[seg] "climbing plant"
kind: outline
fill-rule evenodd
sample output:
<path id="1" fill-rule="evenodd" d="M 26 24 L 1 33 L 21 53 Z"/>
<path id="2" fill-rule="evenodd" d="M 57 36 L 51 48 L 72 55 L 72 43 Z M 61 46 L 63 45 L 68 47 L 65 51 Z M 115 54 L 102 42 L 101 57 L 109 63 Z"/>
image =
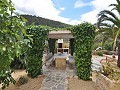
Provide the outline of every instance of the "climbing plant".
<path id="1" fill-rule="evenodd" d="M 95 35 L 95 27 L 91 24 L 87 22 L 83 22 L 85 23 L 82 23 L 73 27 L 72 30 L 71 30 L 75 39 L 75 61 L 77 72 L 79 79 L 88 80 L 90 79 L 91 63 L 91 59 L 92 55 L 91 54 L 93 42 Z"/>
<path id="2" fill-rule="evenodd" d="M 54 54 L 55 49 L 55 45 L 56 39 L 53 39 L 49 38 L 48 41 L 49 48 L 49 52 L 52 52 Z"/>
<path id="3" fill-rule="evenodd" d="M 33 41 L 31 44 L 31 48 L 29 48 L 26 54 L 26 71 L 28 72 L 28 76 L 32 77 L 33 78 L 37 77 L 38 75 L 42 74 L 42 60 L 43 52 L 45 44 L 45 40 L 47 39 L 48 33 L 49 30 L 45 27 L 43 26 L 30 26 L 28 30 L 27 29 L 28 35 L 33 35 L 30 37 L 34 40 Z"/>
<path id="4" fill-rule="evenodd" d="M 11 83 L 15 83 L 15 81 L 11 75 L 12 71 L 10 68 L 10 65 L 11 63 L 14 59 L 14 57 L 19 57 L 24 51 L 24 46 L 27 46 L 27 40 L 25 39 L 26 33 L 26 26 L 25 19 L 22 17 L 14 13 L 15 8 L 14 8 L 11 0 L 0 0 L 0 83 L 2 84 L 2 88 L 4 88 L 9 85 L 10 81 Z"/>

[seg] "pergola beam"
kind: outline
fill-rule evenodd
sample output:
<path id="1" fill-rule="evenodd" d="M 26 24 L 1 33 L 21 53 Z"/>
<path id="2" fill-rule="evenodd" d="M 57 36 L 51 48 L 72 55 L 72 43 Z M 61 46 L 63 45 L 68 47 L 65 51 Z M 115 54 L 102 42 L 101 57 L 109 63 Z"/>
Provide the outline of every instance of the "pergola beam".
<path id="1" fill-rule="evenodd" d="M 71 31 L 65 30 L 60 30 L 58 31 L 50 31 L 48 37 L 49 38 L 60 39 L 69 38 L 67 39 L 71 38 L 74 38 L 72 34 L 71 35 Z"/>

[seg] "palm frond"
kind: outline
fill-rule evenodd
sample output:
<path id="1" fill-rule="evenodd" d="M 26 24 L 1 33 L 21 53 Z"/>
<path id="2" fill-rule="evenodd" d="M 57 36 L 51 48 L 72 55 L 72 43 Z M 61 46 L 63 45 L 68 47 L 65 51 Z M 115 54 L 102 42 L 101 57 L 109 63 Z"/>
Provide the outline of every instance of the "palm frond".
<path id="1" fill-rule="evenodd" d="M 120 0 L 116 0 L 118 5 L 120 5 Z"/>
<path id="2" fill-rule="evenodd" d="M 105 21 L 109 21 L 116 25 L 116 26 L 120 27 L 120 19 L 116 17 L 117 18 L 114 18 L 111 16 L 108 17 L 108 14 L 106 14 L 102 12 L 101 11 L 98 15 L 97 26 L 98 29 L 100 27 L 100 23 L 104 22 Z M 116 24 L 116 22 L 117 22 L 117 23 Z"/>
<path id="3" fill-rule="evenodd" d="M 97 28 L 100 28 L 101 25 L 100 25 L 104 20 L 104 18 L 107 18 L 107 15 L 101 14 L 102 13 L 98 14 L 97 26 L 96 24 Z"/>
<path id="4" fill-rule="evenodd" d="M 111 4 L 108 6 L 114 6 L 114 8 L 110 11 L 116 10 L 119 14 L 120 16 L 120 0 L 116 0 L 117 2 L 117 4 Z"/>
<path id="5" fill-rule="evenodd" d="M 115 20 L 119 20 L 119 18 L 112 12 L 108 10 L 104 10 L 100 12 L 101 14 L 105 15 L 109 15 L 115 19 Z"/>
<path id="6" fill-rule="evenodd" d="M 116 7 L 118 5 L 116 4 L 111 4 L 108 6 L 112 6 Z"/>
<path id="7" fill-rule="evenodd" d="M 105 23 L 100 23 L 100 26 L 103 27 L 108 28 L 112 28 L 111 24 Z"/>
<path id="8" fill-rule="evenodd" d="M 120 19 L 118 18 L 116 18 L 116 19 L 103 13 L 102 11 L 99 15 L 102 15 L 100 16 L 99 16 L 97 24 L 98 29 L 100 25 L 100 23 L 101 23 L 105 21 L 107 21 L 111 22 L 117 26 L 118 27 L 120 27 Z"/>
<path id="9" fill-rule="evenodd" d="M 116 42 L 119 37 L 120 39 L 120 0 L 116 0 L 117 2 L 117 4 L 112 4 L 108 6 L 113 6 L 113 7 L 110 12 L 110 10 L 104 10 L 100 12 L 97 16 L 98 16 L 97 23 L 97 25 L 96 25 L 98 29 L 98 33 L 97 31 L 98 35 L 99 33 L 103 35 L 104 39 L 103 37 L 103 43 L 104 43 L 106 39 L 107 41 L 107 38 L 111 39 L 115 39 L 114 40 L 113 48 L 114 47 L 116 46 Z M 111 11 L 116 10 L 117 11 L 119 15 L 117 17 L 117 14 Z M 112 25 L 109 25 L 110 24 Z"/>
<path id="10" fill-rule="evenodd" d="M 110 21 L 111 22 L 118 27 L 120 27 L 120 20 L 116 20 L 110 17 L 106 18 L 105 17 L 104 21 Z"/>

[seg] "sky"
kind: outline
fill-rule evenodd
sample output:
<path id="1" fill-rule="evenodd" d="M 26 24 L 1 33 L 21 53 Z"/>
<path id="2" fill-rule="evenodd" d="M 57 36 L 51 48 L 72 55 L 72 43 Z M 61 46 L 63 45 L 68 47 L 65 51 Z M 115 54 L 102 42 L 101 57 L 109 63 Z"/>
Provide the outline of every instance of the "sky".
<path id="1" fill-rule="evenodd" d="M 114 0 L 12 0 L 13 3 L 16 10 L 19 14 L 25 14 L 34 15 L 49 19 L 62 22 L 68 24 L 75 25 L 80 24 L 80 23 L 85 21 L 89 22 L 93 24 L 97 22 L 97 14 L 101 11 L 106 9 L 110 10 L 111 8 L 112 7 L 107 7 L 111 4 L 116 3 L 116 1 Z"/>

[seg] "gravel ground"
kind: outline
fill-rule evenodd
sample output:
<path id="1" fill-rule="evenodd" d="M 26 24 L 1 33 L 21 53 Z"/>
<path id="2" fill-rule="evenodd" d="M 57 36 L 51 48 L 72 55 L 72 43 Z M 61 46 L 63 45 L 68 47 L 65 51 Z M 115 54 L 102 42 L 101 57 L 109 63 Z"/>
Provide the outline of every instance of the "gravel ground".
<path id="1" fill-rule="evenodd" d="M 16 81 L 17 81 L 20 76 L 24 76 L 28 78 L 28 83 L 26 83 L 20 86 L 15 85 L 11 84 L 10 83 L 9 87 L 8 87 L 4 90 L 39 90 L 41 88 L 41 84 L 43 80 L 45 77 L 41 75 L 42 76 L 38 76 L 37 78 L 32 79 L 26 76 L 28 75 L 26 74 L 25 70 L 16 70 L 18 71 L 14 71 L 16 72 L 12 74 L 12 75 Z M 0 90 L 2 90 L 1 87 Z"/>
<path id="2" fill-rule="evenodd" d="M 40 76 L 37 78 L 32 79 L 30 78 L 28 79 L 28 83 L 25 84 L 18 87 L 18 86 L 12 84 L 11 83 L 9 87 L 4 90 L 39 90 L 41 86 L 41 84 L 43 80 L 45 77 L 44 76 Z M 95 90 L 94 87 L 94 82 L 92 81 L 87 81 L 79 80 L 75 78 L 71 78 L 69 79 L 68 80 L 68 86 L 69 90 Z M 16 70 L 18 71 L 14 71 L 16 72 L 11 75 L 13 76 L 15 80 L 19 80 L 17 79 L 21 76 L 27 76 L 26 72 L 24 71 L 26 70 Z M 96 56 L 93 56 L 94 59 Z M 0 87 L 1 89 L 1 85 Z"/>
<path id="3" fill-rule="evenodd" d="M 92 81 L 87 81 L 79 80 L 75 78 L 72 78 L 68 79 L 68 90 L 95 90 L 94 86 L 94 82 Z"/>

